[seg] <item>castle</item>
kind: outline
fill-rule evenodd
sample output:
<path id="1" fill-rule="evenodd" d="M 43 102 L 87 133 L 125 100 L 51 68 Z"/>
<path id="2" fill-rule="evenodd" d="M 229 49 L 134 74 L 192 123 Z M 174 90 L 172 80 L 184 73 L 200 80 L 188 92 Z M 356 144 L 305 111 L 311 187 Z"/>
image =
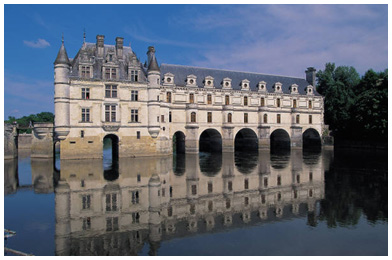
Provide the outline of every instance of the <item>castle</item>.
<path id="1" fill-rule="evenodd" d="M 158 64 L 154 47 L 148 47 L 146 63 L 142 64 L 131 48 L 123 45 L 124 39 L 120 37 L 115 38 L 115 45 L 104 44 L 104 35 L 96 35 L 96 43 L 89 43 L 84 40 L 81 48 L 73 59 L 69 59 L 63 41 L 54 64 L 55 106 L 55 138 L 60 141 L 60 149 L 61 159 L 73 159 L 102 158 L 104 138 L 111 138 L 114 152 L 119 157 L 133 157 L 171 154 L 175 148 L 177 152 L 194 153 L 208 149 L 226 152 L 231 152 L 240 147 L 268 150 L 274 144 L 285 143 L 293 149 L 302 149 L 304 141 L 320 143 L 324 125 L 323 118 L 323 99 L 315 89 L 315 69 L 311 67 L 306 70 L 306 78 L 300 78 L 166 64 Z"/>

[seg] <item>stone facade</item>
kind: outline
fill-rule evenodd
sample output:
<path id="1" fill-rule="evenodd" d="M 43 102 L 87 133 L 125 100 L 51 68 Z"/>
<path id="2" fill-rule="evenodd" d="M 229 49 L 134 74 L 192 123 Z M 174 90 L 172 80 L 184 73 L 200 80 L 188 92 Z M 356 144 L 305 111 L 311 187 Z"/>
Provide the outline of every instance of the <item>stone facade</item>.
<path id="1" fill-rule="evenodd" d="M 323 98 L 315 91 L 315 68 L 307 68 L 306 79 L 262 74 L 231 71 L 165 64 L 158 65 L 154 47 L 149 47 L 147 54 L 147 62 L 143 65 L 130 47 L 123 46 L 123 38 L 117 37 L 115 45 L 104 45 L 104 36 L 98 34 L 96 43 L 84 43 L 74 59 L 69 59 L 63 42 L 55 62 L 55 138 L 60 140 L 61 159 L 102 158 L 103 140 L 109 134 L 118 139 L 119 157 L 130 157 L 171 154 L 173 137 L 178 132 L 185 134 L 185 149 L 187 153 L 197 153 L 199 149 L 199 141 L 203 132 L 214 130 L 218 133 L 222 144 L 222 151 L 234 151 L 236 135 L 242 130 L 247 129 L 257 140 L 259 150 L 270 149 L 270 138 L 275 130 L 282 130 L 287 134 L 292 148 L 302 149 L 303 134 L 309 129 L 316 136 L 320 137 L 323 127 Z"/>

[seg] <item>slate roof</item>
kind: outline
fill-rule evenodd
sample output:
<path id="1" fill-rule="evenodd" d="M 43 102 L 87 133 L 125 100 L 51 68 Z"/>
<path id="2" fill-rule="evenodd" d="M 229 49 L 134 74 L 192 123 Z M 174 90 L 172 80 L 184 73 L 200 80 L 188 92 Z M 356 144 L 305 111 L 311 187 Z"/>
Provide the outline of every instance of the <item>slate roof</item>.
<path id="1" fill-rule="evenodd" d="M 212 76 L 214 79 L 214 87 L 218 89 L 222 89 L 222 83 L 224 78 L 230 78 L 232 81 L 232 89 L 237 90 L 241 90 L 241 84 L 242 80 L 246 79 L 250 81 L 249 85 L 252 91 L 258 91 L 257 86 L 260 81 L 265 81 L 267 86 L 267 90 L 269 93 L 274 92 L 273 86 L 277 82 L 282 83 L 282 89 L 283 93 L 290 94 L 289 87 L 293 84 L 297 84 L 299 94 L 306 95 L 305 89 L 310 83 L 301 78 L 272 75 L 244 72 L 225 70 L 178 65 L 164 64 L 160 65 L 162 79 L 165 73 L 170 73 L 174 74 L 174 83 L 178 86 L 186 86 L 186 82 L 187 76 L 192 74 L 197 76 L 196 82 L 199 87 L 204 87 L 204 79 L 208 76 Z M 314 95 L 321 96 L 316 91 L 314 87 Z"/>

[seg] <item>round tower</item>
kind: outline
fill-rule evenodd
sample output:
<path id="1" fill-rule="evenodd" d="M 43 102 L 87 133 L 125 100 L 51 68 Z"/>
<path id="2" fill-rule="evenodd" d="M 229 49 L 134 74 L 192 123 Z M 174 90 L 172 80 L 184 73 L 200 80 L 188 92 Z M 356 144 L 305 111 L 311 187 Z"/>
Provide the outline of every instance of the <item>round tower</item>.
<path id="1" fill-rule="evenodd" d="M 70 129 L 70 85 L 69 80 L 70 68 L 71 64 L 64 46 L 64 38 L 62 38 L 62 44 L 56 59 L 54 63 L 54 80 L 55 92 L 54 96 L 55 112 L 55 133 L 58 139 L 64 140 L 68 134 Z"/>
<path id="2" fill-rule="evenodd" d="M 157 62 L 155 55 L 155 49 L 153 46 L 149 46 L 147 54 L 148 58 L 148 130 L 151 136 L 155 138 L 159 135 L 160 127 L 160 103 L 159 99 L 160 89 L 160 69 Z"/>

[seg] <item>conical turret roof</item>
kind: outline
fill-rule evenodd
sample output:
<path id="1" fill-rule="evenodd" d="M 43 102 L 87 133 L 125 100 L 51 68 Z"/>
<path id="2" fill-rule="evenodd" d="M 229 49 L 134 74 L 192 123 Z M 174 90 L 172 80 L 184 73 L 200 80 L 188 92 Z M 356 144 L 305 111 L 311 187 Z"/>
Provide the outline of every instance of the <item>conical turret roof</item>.
<path id="1" fill-rule="evenodd" d="M 58 64 L 65 64 L 70 65 L 70 63 L 64 44 L 64 39 L 62 39 L 62 44 L 57 56 L 57 57 L 54 63 L 55 65 Z"/>
<path id="2" fill-rule="evenodd" d="M 155 48 L 152 46 L 150 46 L 147 53 L 150 59 L 148 65 L 148 71 L 156 71 L 160 72 L 160 69 L 157 61 L 155 55 Z"/>

